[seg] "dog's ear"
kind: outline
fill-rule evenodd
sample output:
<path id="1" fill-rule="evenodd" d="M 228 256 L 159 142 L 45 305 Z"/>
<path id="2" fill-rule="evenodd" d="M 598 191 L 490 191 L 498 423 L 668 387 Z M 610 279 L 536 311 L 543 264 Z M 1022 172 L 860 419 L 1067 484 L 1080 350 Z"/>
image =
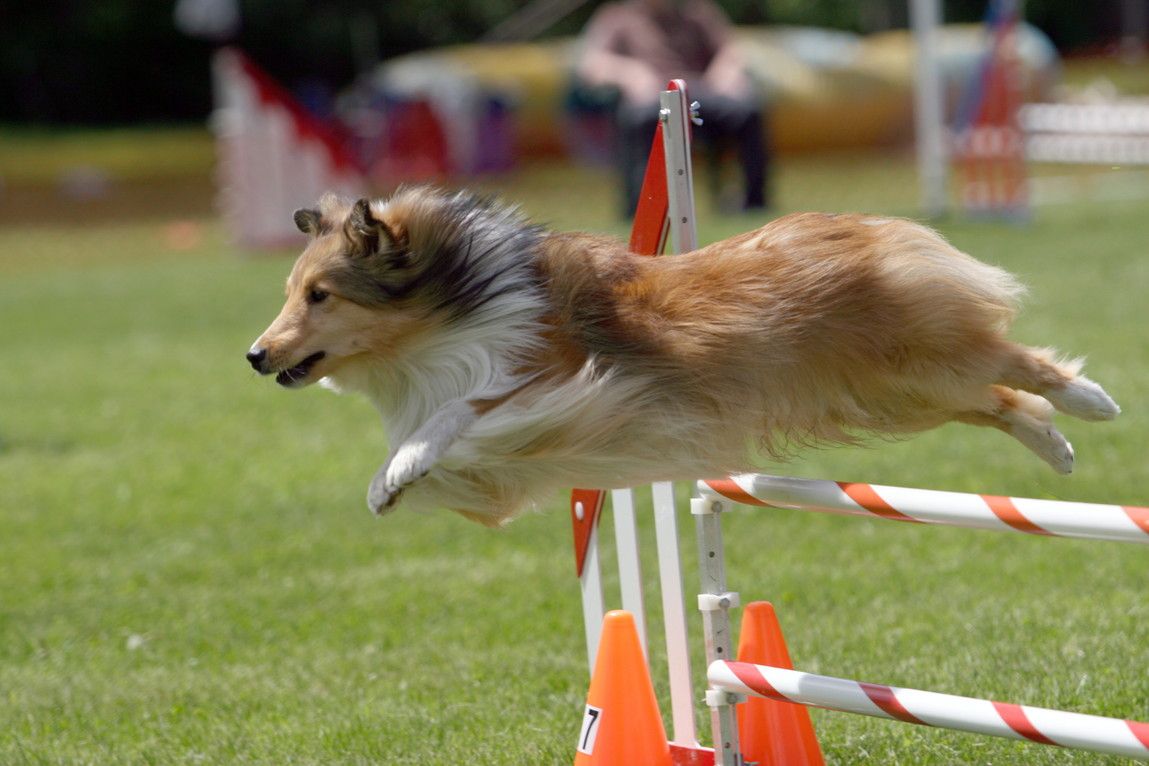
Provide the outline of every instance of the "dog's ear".
<path id="1" fill-rule="evenodd" d="M 321 230 L 321 215 L 318 210 L 310 209 L 299 209 L 294 212 L 293 217 L 295 224 L 300 231 L 314 238 L 318 236 Z"/>
<path id="2" fill-rule="evenodd" d="M 386 222 L 375 217 L 367 199 L 361 198 L 353 205 L 345 227 L 345 232 L 353 247 L 353 254 L 363 256 L 385 251 L 393 251 L 402 247 L 397 233 Z"/>

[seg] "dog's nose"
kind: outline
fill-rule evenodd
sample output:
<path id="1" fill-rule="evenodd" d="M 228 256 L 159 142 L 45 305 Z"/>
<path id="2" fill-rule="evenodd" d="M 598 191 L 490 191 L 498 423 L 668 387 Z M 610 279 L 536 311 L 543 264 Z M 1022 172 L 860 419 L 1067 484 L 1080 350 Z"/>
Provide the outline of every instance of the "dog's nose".
<path id="1" fill-rule="evenodd" d="M 264 366 L 267 356 L 267 350 L 263 348 L 253 347 L 246 355 L 246 359 L 257 372 L 263 372 Z"/>

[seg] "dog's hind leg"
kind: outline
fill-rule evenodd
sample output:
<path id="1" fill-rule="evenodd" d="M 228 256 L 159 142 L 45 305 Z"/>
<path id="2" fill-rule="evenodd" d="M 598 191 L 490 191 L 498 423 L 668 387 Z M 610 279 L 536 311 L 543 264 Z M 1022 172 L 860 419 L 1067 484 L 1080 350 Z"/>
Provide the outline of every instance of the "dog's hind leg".
<path id="1" fill-rule="evenodd" d="M 1052 405 L 1042 397 L 997 385 L 988 387 L 985 407 L 958 413 L 955 420 L 975 425 L 995 427 L 1012 436 L 1040 457 L 1061 475 L 1071 473 L 1074 465 L 1074 454 L 1072 446 L 1051 423 Z"/>
<path id="2" fill-rule="evenodd" d="M 1059 363 L 1054 360 L 1052 351 L 1047 349 L 1035 349 L 1011 343 L 1007 351 L 1007 359 L 998 382 L 1004 386 L 1037 394 L 1049 401 L 1056 409 L 1066 414 L 1088 421 L 1112 420 L 1120 413 L 1120 408 L 1098 384 L 1079 373 L 1081 362 Z"/>

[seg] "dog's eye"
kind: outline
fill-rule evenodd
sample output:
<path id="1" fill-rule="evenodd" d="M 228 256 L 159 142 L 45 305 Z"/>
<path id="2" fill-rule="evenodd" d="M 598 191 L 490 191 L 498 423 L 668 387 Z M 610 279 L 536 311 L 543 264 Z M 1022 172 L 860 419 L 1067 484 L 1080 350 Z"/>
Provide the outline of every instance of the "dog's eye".
<path id="1" fill-rule="evenodd" d="M 308 292 L 307 299 L 310 304 L 317 304 L 325 300 L 329 296 L 328 292 L 317 288 L 313 288 Z"/>

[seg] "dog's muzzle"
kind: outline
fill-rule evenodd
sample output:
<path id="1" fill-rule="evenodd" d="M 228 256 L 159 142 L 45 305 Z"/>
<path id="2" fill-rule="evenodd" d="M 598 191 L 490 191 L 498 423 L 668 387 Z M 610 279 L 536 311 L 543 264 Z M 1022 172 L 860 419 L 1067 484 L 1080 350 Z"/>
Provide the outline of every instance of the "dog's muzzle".
<path id="1" fill-rule="evenodd" d="M 262 375 L 276 374 L 276 382 L 285 387 L 293 387 L 305 382 L 314 366 L 326 356 L 325 352 L 320 351 L 310 355 L 294 366 L 278 370 L 272 369 L 268 360 L 268 353 L 265 348 L 253 347 L 246 355 L 246 359 L 256 371 Z"/>

